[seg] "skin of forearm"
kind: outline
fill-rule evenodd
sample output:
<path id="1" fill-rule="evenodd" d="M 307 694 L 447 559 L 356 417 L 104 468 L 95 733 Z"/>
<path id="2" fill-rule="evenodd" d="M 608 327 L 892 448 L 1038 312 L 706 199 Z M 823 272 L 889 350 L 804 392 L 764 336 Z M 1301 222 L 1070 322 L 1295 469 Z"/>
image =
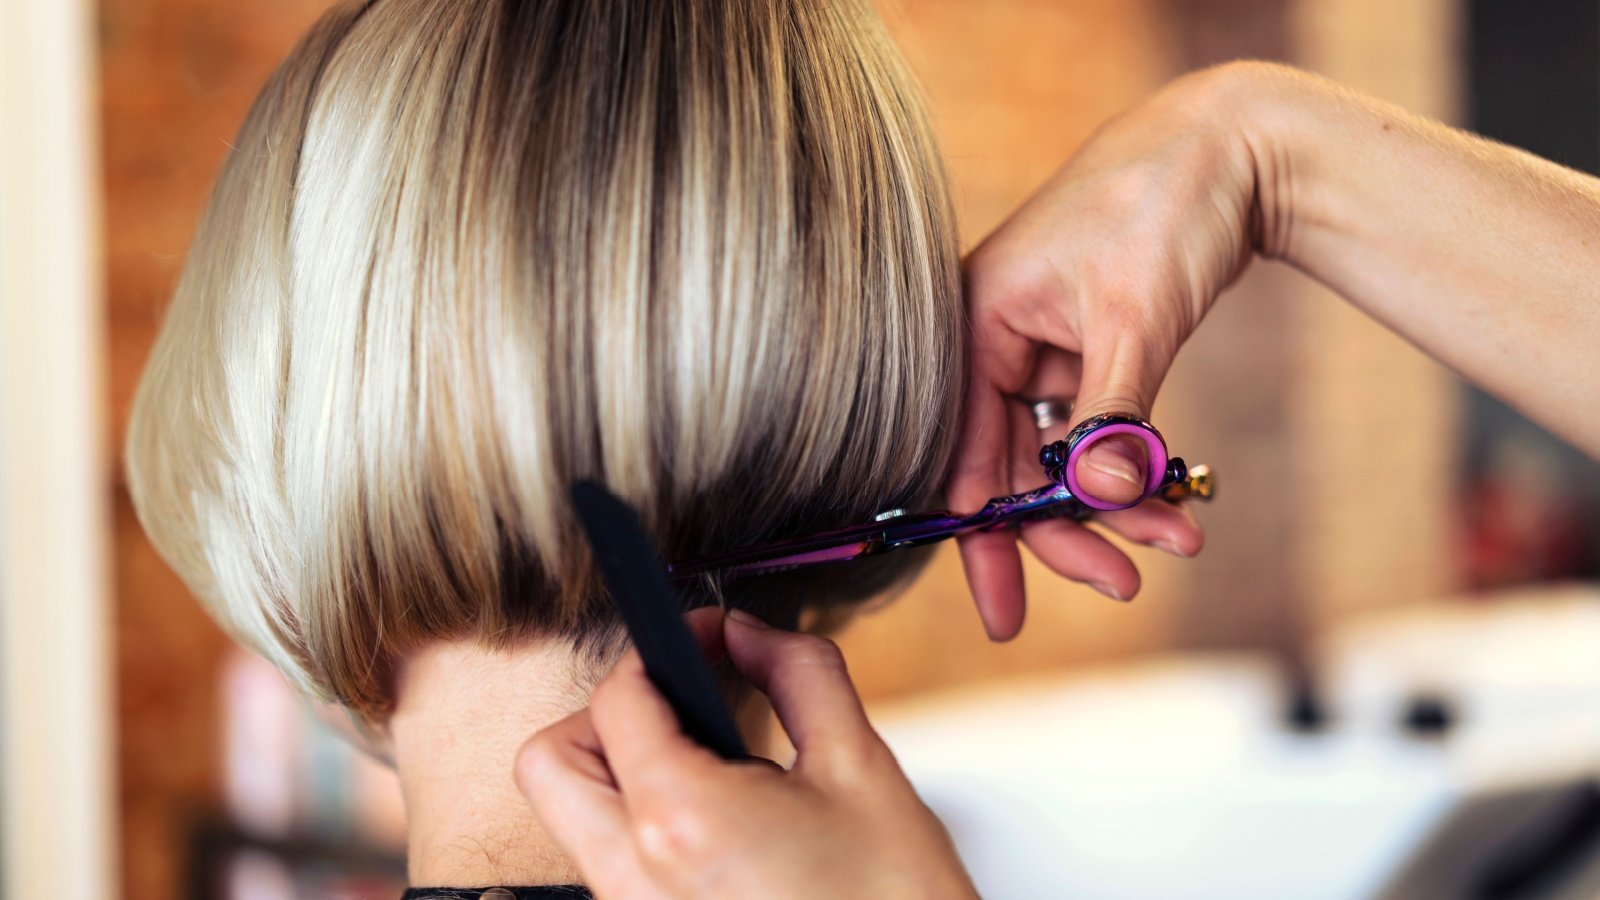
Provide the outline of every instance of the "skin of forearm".
<path id="1" fill-rule="evenodd" d="M 1600 458 L 1600 181 L 1529 154 L 1455 129 L 1304 73 L 1268 64 L 1244 64 L 1220 75 L 1219 101 L 1233 111 L 1256 170 L 1257 251 L 1298 267 L 1433 356 L 1588 453 Z"/>

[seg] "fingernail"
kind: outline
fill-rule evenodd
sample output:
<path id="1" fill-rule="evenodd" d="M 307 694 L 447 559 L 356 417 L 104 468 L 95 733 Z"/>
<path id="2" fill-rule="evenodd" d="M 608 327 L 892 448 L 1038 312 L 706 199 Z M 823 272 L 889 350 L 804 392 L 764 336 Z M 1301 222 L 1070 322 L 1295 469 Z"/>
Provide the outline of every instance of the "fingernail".
<path id="1" fill-rule="evenodd" d="M 1175 543 L 1167 541 L 1157 541 L 1154 546 L 1170 554 L 1183 558 L 1189 558 L 1193 555 L 1186 552 Z"/>
<path id="2" fill-rule="evenodd" d="M 1123 436 L 1113 436 L 1102 440 L 1090 447 L 1082 459 L 1082 464 L 1105 475 L 1127 482 L 1142 491 L 1145 485 L 1143 446 Z"/>
<path id="3" fill-rule="evenodd" d="M 767 629 L 771 627 L 768 623 L 751 613 L 745 610 L 736 608 L 732 608 L 727 611 L 727 617 L 747 626 L 754 628 Z"/>
<path id="4" fill-rule="evenodd" d="M 1128 599 L 1123 596 L 1117 589 L 1107 584 L 1101 583 L 1090 583 L 1090 586 L 1097 591 L 1110 598 L 1119 602 L 1128 602 Z"/>
<path id="5" fill-rule="evenodd" d="M 1015 632 L 1006 633 L 1004 632 L 998 632 L 985 620 L 983 624 L 986 636 L 991 643 L 1006 643 L 1012 640 L 1016 636 Z"/>

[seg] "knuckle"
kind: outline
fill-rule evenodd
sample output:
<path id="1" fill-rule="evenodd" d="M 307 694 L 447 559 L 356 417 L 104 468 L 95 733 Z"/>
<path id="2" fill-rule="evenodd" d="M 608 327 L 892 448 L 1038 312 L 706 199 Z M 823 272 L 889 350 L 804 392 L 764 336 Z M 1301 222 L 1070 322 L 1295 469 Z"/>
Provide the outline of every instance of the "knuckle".
<path id="1" fill-rule="evenodd" d="M 962 262 L 962 275 L 968 300 L 974 304 L 986 302 L 995 291 L 1001 287 L 1008 275 L 1006 268 L 997 264 L 997 251 L 992 243 L 981 245 L 970 252 Z"/>
<path id="2" fill-rule="evenodd" d="M 1075 409 L 1075 418 L 1080 422 L 1105 414 L 1139 414 L 1148 407 L 1139 391 L 1131 385 L 1117 384 L 1108 384 L 1100 391 L 1091 402 L 1084 403 Z"/>
<path id="3" fill-rule="evenodd" d="M 1109 249 L 1094 262 L 1087 265 L 1080 271 L 1085 298 L 1081 312 L 1086 328 L 1095 331 L 1139 334 L 1147 330 L 1158 317 L 1155 298 L 1162 292 L 1160 286 L 1162 279 L 1158 269 L 1149 261 L 1116 256 L 1116 250 Z"/>
<path id="4" fill-rule="evenodd" d="M 991 245 L 980 248 L 969 255 L 965 263 L 963 274 L 968 297 L 975 310 L 992 314 L 995 306 L 1013 298 L 1021 292 L 1021 286 L 1026 280 L 1017 266 L 1008 259 L 1003 249 Z"/>
<path id="5" fill-rule="evenodd" d="M 636 820 L 638 846 L 643 854 L 654 861 L 691 865 L 711 852 L 714 844 L 710 817 L 697 806 L 688 803 L 653 807 L 641 813 Z"/>
<path id="6" fill-rule="evenodd" d="M 553 726 L 542 729 L 538 732 L 528 741 L 526 754 L 533 763 L 547 762 L 556 754 L 559 741 L 558 729 Z"/>
<path id="7" fill-rule="evenodd" d="M 1157 184 L 1158 179 L 1149 167 L 1137 163 L 1125 165 L 1104 181 L 1102 202 L 1112 209 L 1124 215 L 1130 212 L 1137 212 L 1148 204 Z"/>
<path id="8" fill-rule="evenodd" d="M 845 669 L 845 660 L 843 654 L 837 643 L 828 638 L 813 634 L 797 632 L 787 636 L 782 660 L 784 664 L 794 666 L 812 666 Z"/>
<path id="9" fill-rule="evenodd" d="M 1122 280 L 1109 285 L 1110 293 L 1109 301 L 1096 311 L 1096 319 L 1105 327 L 1117 333 L 1128 334 L 1144 334 L 1155 324 L 1157 317 L 1150 305 L 1151 288 L 1148 279 L 1141 277 L 1131 281 L 1125 275 Z"/>
<path id="10" fill-rule="evenodd" d="M 1168 209 L 1171 205 L 1173 186 L 1169 168 L 1162 159 L 1142 157 L 1124 161 L 1101 179 L 1091 205 L 1104 221 L 1125 223 L 1125 227 L 1137 229 L 1144 223 L 1160 220 L 1169 215 Z"/>
<path id="11" fill-rule="evenodd" d="M 889 747 L 877 734 L 870 729 L 839 741 L 832 748 L 831 768 L 838 780 L 849 784 L 878 784 L 886 771 L 899 771 L 898 763 Z"/>
<path id="12" fill-rule="evenodd" d="M 537 733 L 527 741 L 519 756 L 519 764 L 517 768 L 518 779 L 531 783 L 536 783 L 544 779 L 553 769 L 559 758 L 559 738 L 554 729 L 548 728 Z"/>

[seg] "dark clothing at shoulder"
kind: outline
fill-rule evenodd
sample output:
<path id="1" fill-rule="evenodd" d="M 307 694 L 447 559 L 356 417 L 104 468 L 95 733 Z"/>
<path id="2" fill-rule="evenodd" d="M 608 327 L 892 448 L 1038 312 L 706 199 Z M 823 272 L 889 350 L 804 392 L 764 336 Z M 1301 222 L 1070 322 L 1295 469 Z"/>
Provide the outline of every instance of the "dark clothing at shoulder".
<path id="1" fill-rule="evenodd" d="M 401 900 L 593 900 L 592 895 L 587 888 L 579 885 L 559 885 L 557 886 L 474 888 L 467 889 L 438 887 L 408 889 Z"/>

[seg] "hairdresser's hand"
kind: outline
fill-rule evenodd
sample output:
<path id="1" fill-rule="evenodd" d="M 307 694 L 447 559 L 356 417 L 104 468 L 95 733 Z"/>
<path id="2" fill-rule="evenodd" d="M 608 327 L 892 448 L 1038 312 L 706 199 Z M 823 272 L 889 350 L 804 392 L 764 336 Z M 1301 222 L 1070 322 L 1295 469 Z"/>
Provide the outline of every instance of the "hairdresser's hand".
<path id="1" fill-rule="evenodd" d="M 667 703 L 648 681 L 637 653 L 629 653 L 596 690 L 587 709 L 541 732 L 522 749 L 516 764 L 517 782 L 544 823 L 600 897 L 769 898 L 854 897 L 967 898 L 977 896 L 940 822 L 919 799 L 890 752 L 868 722 L 836 646 L 823 638 L 773 629 L 738 614 L 725 620 L 725 648 L 736 667 L 768 696 L 799 754 L 789 772 L 764 761 L 728 763 L 684 737 Z M 693 622 L 706 645 L 705 621 Z"/>
<path id="2" fill-rule="evenodd" d="M 1216 298 L 1256 253 L 1281 260 L 1312 277 L 1413 344 L 1598 459 L 1600 454 L 1600 354 L 1600 294 L 1594 274 L 1600 267 L 1600 180 L 1460 131 L 1306 73 L 1265 63 L 1237 63 L 1186 76 L 1099 131 L 1049 184 L 970 256 L 967 269 L 974 366 L 963 444 L 948 490 L 954 507 L 975 508 L 990 496 L 1037 482 L 1036 448 L 1066 430 L 1038 433 L 1014 397 L 1077 397 L 1076 421 L 1101 412 L 1148 413 L 1168 366 Z M 989 634 L 1001 640 L 1016 634 L 1024 616 L 1020 561 L 1013 536 L 999 533 L 966 537 L 961 550 Z M 1023 530 L 1028 545 L 1054 570 L 1125 598 L 1138 588 L 1137 571 L 1116 549 L 1082 528 L 1055 522 Z M 1182 512 L 1159 502 L 1102 518 L 1125 537 L 1188 554 L 1199 549 L 1201 532 Z M 1134 497 L 1142 448 L 1106 441 L 1087 451 L 1076 475 L 1087 491 L 1110 501 Z"/>
<path id="3" fill-rule="evenodd" d="M 1213 121 L 1194 94 L 1207 88 L 1191 79 L 1177 82 L 1142 106 L 1107 124 L 1031 199 L 968 257 L 966 271 L 973 365 L 962 442 L 948 488 L 951 503 L 960 510 L 975 509 L 990 497 L 1036 486 L 1041 480 L 1038 448 L 1065 435 L 1071 425 L 1100 413 L 1134 413 L 1148 418 L 1159 387 L 1181 345 L 1193 332 L 1218 294 L 1236 278 L 1250 258 L 1254 171 L 1243 144 L 1226 131 L 1229 123 Z M 1116 599 L 1129 600 L 1141 586 L 1133 563 L 1105 538 L 1074 522 L 1056 521 L 1026 526 L 1020 537 L 1047 567 Z M 988 633 L 995 640 L 1011 639 L 1022 627 L 1025 601 L 1016 532 L 995 532 L 964 537 L 961 548 L 968 578 Z M 1077 478 L 1087 492 L 1109 502 L 1134 500 L 1143 488 L 1147 452 L 1139 442 L 1115 436 L 1094 444 L 1078 463 Z M 1199 552 L 1204 535 L 1189 513 L 1168 503 L 1148 502 L 1131 509 L 1098 515 L 1096 520 L 1127 538 L 1184 557 Z M 1020 398 L 1076 398 L 1072 421 L 1041 432 Z"/>

